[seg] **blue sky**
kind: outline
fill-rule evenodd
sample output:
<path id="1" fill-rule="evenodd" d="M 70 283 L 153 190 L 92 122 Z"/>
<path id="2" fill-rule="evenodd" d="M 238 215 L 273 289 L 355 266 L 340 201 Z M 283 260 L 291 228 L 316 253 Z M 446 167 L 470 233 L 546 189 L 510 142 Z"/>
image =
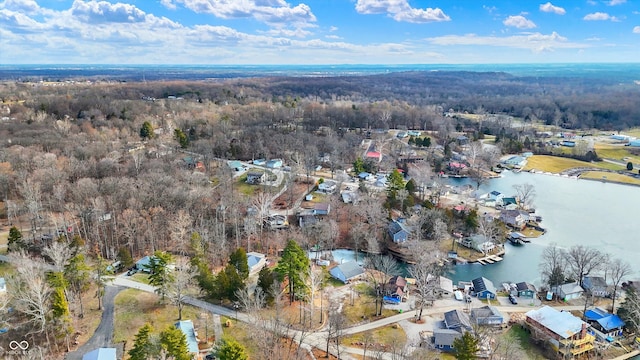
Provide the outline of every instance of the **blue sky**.
<path id="1" fill-rule="evenodd" d="M 640 62 L 640 0 L 491 1 L 475 0 L 134 0 L 108 1 L 82 0 L 0 0 L 0 63 L 7 64 L 334 64 L 430 64 L 601 62 Z"/>

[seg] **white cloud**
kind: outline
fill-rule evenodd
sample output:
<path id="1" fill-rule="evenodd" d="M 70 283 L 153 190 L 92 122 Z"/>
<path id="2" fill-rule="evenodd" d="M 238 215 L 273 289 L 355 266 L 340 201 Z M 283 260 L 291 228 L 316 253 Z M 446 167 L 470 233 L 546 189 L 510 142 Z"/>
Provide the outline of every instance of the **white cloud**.
<path id="1" fill-rule="evenodd" d="M 330 32 L 334 32 L 338 30 L 339 28 L 335 26 L 331 26 L 329 29 Z"/>
<path id="2" fill-rule="evenodd" d="M 36 13 L 40 11 L 40 7 L 35 0 L 4 0 L 0 5 L 0 9 L 6 9 L 20 12 L 30 14 Z"/>
<path id="3" fill-rule="evenodd" d="M 484 9 L 491 14 L 497 10 L 497 7 L 493 6 L 491 6 L 483 5 L 483 9 Z"/>
<path id="4" fill-rule="evenodd" d="M 239 18 L 253 18 L 259 21 L 267 23 L 295 23 L 299 24 L 304 23 L 315 22 L 316 18 L 309 6 L 303 3 L 297 5 L 293 7 L 284 0 L 176 0 L 172 0 L 171 5 L 179 3 L 183 5 L 187 8 L 197 13 L 208 13 L 220 18 L 228 19 Z"/>
<path id="5" fill-rule="evenodd" d="M 583 20 L 590 21 L 605 21 L 609 20 L 614 21 L 618 21 L 618 19 L 614 16 L 609 15 L 608 13 L 600 12 L 594 12 L 596 13 L 591 13 L 584 16 Z"/>
<path id="6" fill-rule="evenodd" d="M 445 45 L 449 46 L 460 45 L 488 46 L 527 49 L 536 52 L 554 51 L 556 49 L 577 49 L 589 47 L 588 45 L 570 42 L 564 37 L 553 31 L 551 34 L 547 35 L 539 33 L 534 33 L 523 35 L 518 35 L 505 37 L 491 36 L 479 36 L 474 34 L 460 35 L 450 35 L 438 37 L 428 38 L 427 41 L 435 45 Z"/>
<path id="7" fill-rule="evenodd" d="M 270 35 L 271 36 L 280 36 L 291 37 L 304 38 L 312 34 L 311 32 L 300 28 L 292 29 L 277 28 L 275 29 L 271 29 L 263 33 Z"/>
<path id="8" fill-rule="evenodd" d="M 535 23 L 521 15 L 518 15 L 514 16 L 510 16 L 506 18 L 502 23 L 506 26 L 515 27 L 519 29 L 529 29 L 534 28 L 536 27 Z"/>
<path id="9" fill-rule="evenodd" d="M 626 0 L 610 0 L 608 3 L 609 6 L 613 6 L 620 5 L 626 3 Z"/>
<path id="10" fill-rule="evenodd" d="M 549 13 L 554 13 L 560 15 L 564 15 L 566 14 L 566 10 L 564 8 L 553 5 L 551 2 L 546 2 L 548 3 L 542 4 L 539 7 L 540 11 L 546 12 Z"/>
<path id="11" fill-rule="evenodd" d="M 633 29 L 633 33 L 638 34 L 640 34 L 640 26 L 635 26 Z"/>
<path id="12" fill-rule="evenodd" d="M 401 22 L 401 21 L 415 23 L 439 22 L 444 21 L 451 21 L 450 17 L 443 12 L 440 8 L 428 8 L 424 9 L 414 8 L 410 6 L 407 0 L 357 0 L 356 7 L 356 12 L 363 14 L 379 14 L 386 13 L 395 20 Z"/>
<path id="13" fill-rule="evenodd" d="M 175 10 L 177 7 L 177 5 L 171 0 L 160 0 L 160 3 L 167 8 L 171 10 Z"/>
<path id="14" fill-rule="evenodd" d="M 334 40 L 339 39 L 343 39 L 340 36 L 336 35 L 326 35 L 325 38 Z"/>

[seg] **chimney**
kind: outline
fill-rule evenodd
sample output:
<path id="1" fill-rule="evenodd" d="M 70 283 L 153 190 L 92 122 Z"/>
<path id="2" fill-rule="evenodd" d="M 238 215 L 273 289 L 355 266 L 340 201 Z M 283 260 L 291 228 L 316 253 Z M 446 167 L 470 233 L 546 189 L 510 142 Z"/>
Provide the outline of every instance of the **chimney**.
<path id="1" fill-rule="evenodd" d="M 582 328 L 580 334 L 580 339 L 584 339 L 586 337 L 587 329 L 587 324 L 583 322 L 582 324 Z"/>

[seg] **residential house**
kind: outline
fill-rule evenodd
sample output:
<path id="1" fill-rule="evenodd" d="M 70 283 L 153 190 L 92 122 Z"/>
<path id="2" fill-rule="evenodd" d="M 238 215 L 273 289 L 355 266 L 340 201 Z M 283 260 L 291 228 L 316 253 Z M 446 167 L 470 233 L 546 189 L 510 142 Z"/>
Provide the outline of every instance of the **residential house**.
<path id="1" fill-rule="evenodd" d="M 533 338 L 546 340 L 557 353 L 563 358 L 579 356 L 586 353 L 594 348 L 595 337 L 587 332 L 588 324 L 573 315 L 569 312 L 559 311 L 549 306 L 545 306 L 539 309 L 527 312 L 525 322 L 531 331 Z"/>
<path id="2" fill-rule="evenodd" d="M 238 171 L 243 171 L 245 170 L 245 166 L 239 161 L 228 161 L 227 163 L 229 167 L 230 168 L 235 171 L 240 172 Z"/>
<path id="3" fill-rule="evenodd" d="M 471 322 L 467 314 L 457 309 L 449 311 L 444 314 L 444 319 L 440 328 L 434 329 L 434 343 L 436 348 L 445 351 L 453 351 L 453 343 L 455 339 L 462 337 L 464 332 L 472 331 Z"/>
<path id="4" fill-rule="evenodd" d="M 418 137 L 422 135 L 421 131 L 415 130 L 410 130 L 406 133 L 410 136 Z"/>
<path id="5" fill-rule="evenodd" d="M 449 296 L 453 295 L 454 290 L 453 286 L 453 282 L 451 279 L 441 276 L 436 277 L 430 274 L 426 277 L 428 282 L 434 282 L 434 295 L 438 297 Z"/>
<path id="6" fill-rule="evenodd" d="M 195 330 L 193 322 L 190 320 L 183 320 L 175 323 L 175 327 L 183 332 L 186 338 L 188 351 L 197 359 L 200 359 L 197 334 Z"/>
<path id="7" fill-rule="evenodd" d="M 407 282 L 404 277 L 400 276 L 393 276 L 388 283 L 384 285 L 384 290 L 385 296 L 390 296 L 402 301 L 406 297 L 407 291 Z"/>
<path id="8" fill-rule="evenodd" d="M 373 181 L 375 180 L 375 176 L 373 174 L 366 172 L 360 172 L 362 173 L 358 174 L 358 178 L 361 180 L 368 181 Z"/>
<path id="9" fill-rule="evenodd" d="M 137 271 L 140 271 L 148 273 L 150 272 L 149 265 L 150 267 L 151 257 L 149 256 L 145 256 L 136 262 L 134 266 Z"/>
<path id="10" fill-rule="evenodd" d="M 343 191 L 341 194 L 342 201 L 345 203 L 356 203 L 358 200 L 358 196 L 356 192 L 350 191 Z"/>
<path id="11" fill-rule="evenodd" d="M 514 155 L 510 157 L 503 161 L 503 164 L 507 166 L 508 167 L 521 168 L 525 166 L 527 162 L 527 159 L 522 156 Z"/>
<path id="12" fill-rule="evenodd" d="M 116 348 L 98 348 L 87 353 L 83 355 L 82 360 L 117 360 Z"/>
<path id="13" fill-rule="evenodd" d="M 247 262 L 249 267 L 250 273 L 251 274 L 257 273 L 261 270 L 266 266 L 266 255 L 264 254 L 259 253 L 255 252 L 250 252 L 246 254 L 247 256 Z"/>
<path id="14" fill-rule="evenodd" d="M 501 200 L 504 196 L 503 194 L 499 192 L 494 190 L 495 191 L 491 191 L 488 195 L 489 200 L 497 201 Z"/>
<path id="15" fill-rule="evenodd" d="M 573 141 L 566 140 L 561 142 L 561 145 L 567 147 L 575 147 L 576 143 L 577 142 Z"/>
<path id="16" fill-rule="evenodd" d="M 250 184 L 261 184 L 265 179 L 265 173 L 260 171 L 251 171 L 247 173 L 247 178 L 246 182 Z"/>
<path id="17" fill-rule="evenodd" d="M 513 228 L 520 230 L 524 229 L 528 220 L 529 220 L 529 216 L 526 212 L 518 210 L 502 210 L 500 214 L 500 220 L 507 225 Z"/>
<path id="18" fill-rule="evenodd" d="M 640 147 L 640 140 L 633 140 L 628 143 L 628 146 L 635 147 Z"/>
<path id="19" fill-rule="evenodd" d="M 372 151 L 368 151 L 365 156 L 366 159 L 369 159 L 374 160 L 380 162 L 382 159 L 382 153 L 380 152 Z"/>
<path id="20" fill-rule="evenodd" d="M 283 165 L 283 161 L 280 159 L 274 159 L 267 161 L 266 164 L 265 164 L 267 168 L 273 168 L 273 169 L 277 168 L 281 168 Z"/>
<path id="21" fill-rule="evenodd" d="M 582 283 L 584 290 L 590 292 L 592 296 L 601 297 L 609 297 L 610 293 L 606 280 L 602 277 L 596 276 L 585 276 Z"/>
<path id="22" fill-rule="evenodd" d="M 264 159 L 257 159 L 252 161 L 253 165 L 262 166 L 266 165 L 266 160 Z"/>
<path id="23" fill-rule="evenodd" d="M 517 291 L 518 293 L 518 297 L 528 298 L 532 299 L 536 297 L 537 292 L 535 286 L 529 283 L 525 282 L 521 282 L 516 284 Z"/>
<path id="24" fill-rule="evenodd" d="M 494 285 L 490 280 L 483 277 L 480 277 L 472 280 L 473 288 L 473 295 L 481 299 L 495 299 L 496 295 L 496 289 Z"/>
<path id="25" fill-rule="evenodd" d="M 355 261 L 350 261 L 333 267 L 329 272 L 333 277 L 341 281 L 346 284 L 352 280 L 357 278 L 361 276 L 365 273 L 364 269 Z"/>
<path id="26" fill-rule="evenodd" d="M 328 180 L 324 181 L 318 185 L 318 192 L 328 194 L 332 194 L 336 191 L 337 187 L 337 183 L 334 181 Z"/>
<path id="27" fill-rule="evenodd" d="M 316 215 L 328 215 L 330 212 L 330 205 L 329 203 L 319 202 L 320 203 L 315 203 L 312 209 L 313 214 Z"/>
<path id="28" fill-rule="evenodd" d="M 504 317 L 501 313 L 496 307 L 492 306 L 486 306 L 472 309 L 470 319 L 471 317 L 472 322 L 478 325 L 501 325 L 504 321 Z"/>
<path id="29" fill-rule="evenodd" d="M 397 220 L 392 220 L 388 228 L 388 232 L 391 238 L 394 243 L 399 244 L 406 242 L 409 238 L 411 234 L 411 228 L 407 226 L 404 219 L 399 219 Z"/>
<path id="30" fill-rule="evenodd" d="M 485 253 L 485 254 L 495 249 L 495 243 L 489 239 L 484 236 L 479 234 L 475 234 L 467 238 L 462 239 L 460 242 L 462 245 L 473 249 L 479 252 Z"/>
<path id="31" fill-rule="evenodd" d="M 584 313 L 586 321 L 590 323 L 592 327 L 602 334 L 602 340 L 606 340 L 607 337 L 614 337 L 621 336 L 623 332 L 624 322 L 618 315 L 612 314 L 602 308 L 596 307 L 588 310 Z"/>
<path id="32" fill-rule="evenodd" d="M 456 140 L 459 146 L 460 145 L 467 145 L 469 142 L 469 138 L 467 136 L 461 135 L 457 137 Z"/>
<path id="33" fill-rule="evenodd" d="M 307 212 L 298 214 L 298 225 L 302 228 L 316 224 L 319 220 L 316 216 L 311 213 L 305 213 Z"/>
<path id="34" fill-rule="evenodd" d="M 504 197 L 500 200 L 495 203 L 503 208 L 503 209 L 508 210 L 516 210 L 518 207 L 518 203 L 516 198 L 514 197 Z M 524 212 L 523 213 L 523 217 L 528 220 L 529 218 L 528 213 Z"/>
<path id="35" fill-rule="evenodd" d="M 560 298 L 565 301 L 576 299 L 580 298 L 584 292 L 584 290 L 577 282 L 573 282 L 557 286 L 551 288 L 552 292 L 556 294 Z"/>
<path id="36" fill-rule="evenodd" d="M 268 216 L 266 220 L 264 221 L 264 225 L 273 230 L 276 229 L 284 229 L 289 227 L 289 224 L 286 216 L 282 215 L 279 215 L 275 214 L 277 215 L 272 215 Z"/>

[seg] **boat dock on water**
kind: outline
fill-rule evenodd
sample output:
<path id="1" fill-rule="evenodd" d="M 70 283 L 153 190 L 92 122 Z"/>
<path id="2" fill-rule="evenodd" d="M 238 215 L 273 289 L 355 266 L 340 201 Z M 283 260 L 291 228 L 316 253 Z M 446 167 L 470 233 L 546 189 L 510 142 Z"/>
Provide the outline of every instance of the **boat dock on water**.
<path id="1" fill-rule="evenodd" d="M 491 264 L 496 263 L 503 260 L 503 258 L 497 255 L 488 255 L 488 256 L 481 258 L 477 259 L 477 262 L 483 265 Z"/>

